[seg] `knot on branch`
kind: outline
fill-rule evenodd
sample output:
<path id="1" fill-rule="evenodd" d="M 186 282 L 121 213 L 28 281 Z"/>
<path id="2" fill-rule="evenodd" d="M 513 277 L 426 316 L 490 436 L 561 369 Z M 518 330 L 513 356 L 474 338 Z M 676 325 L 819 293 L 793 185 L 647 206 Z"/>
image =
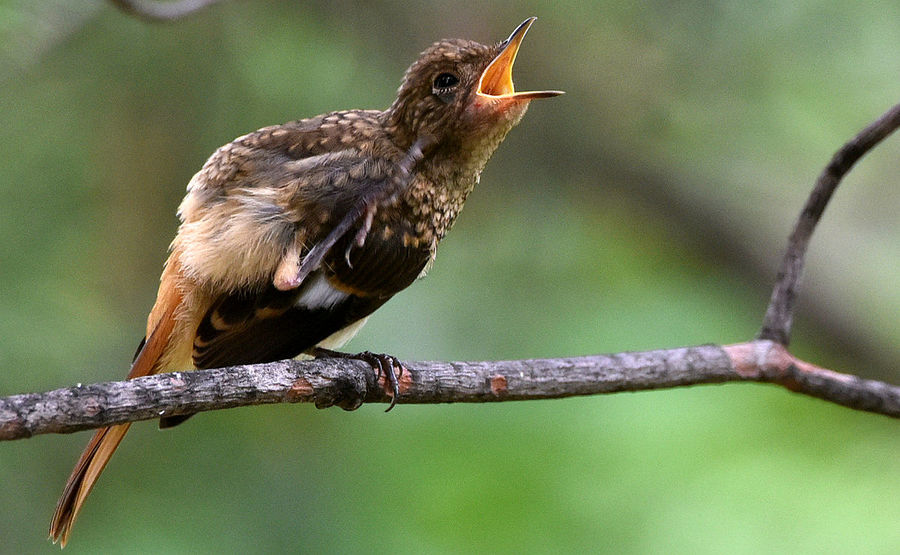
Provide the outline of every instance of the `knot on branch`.
<path id="1" fill-rule="evenodd" d="M 371 367 L 363 363 L 351 365 L 352 371 L 346 366 L 337 368 L 327 359 L 319 359 L 308 363 L 321 367 L 317 371 L 311 372 L 296 377 L 284 393 L 284 400 L 291 403 L 302 402 L 313 402 L 317 408 L 322 409 L 336 406 L 349 411 L 357 409 L 366 401 L 376 397 L 380 400 L 380 391 Z"/>
<path id="2" fill-rule="evenodd" d="M 0 435 L 0 439 L 19 439 L 30 438 L 33 434 L 27 425 L 26 419 L 10 411 L 8 416 L 0 412 Z"/>
<path id="3" fill-rule="evenodd" d="M 794 357 L 782 343 L 766 339 L 760 339 L 755 341 L 725 346 L 724 349 L 729 356 L 733 367 L 738 374 L 745 379 L 752 381 L 761 381 L 779 384 L 793 391 L 798 391 L 799 375 L 822 369 Z"/>

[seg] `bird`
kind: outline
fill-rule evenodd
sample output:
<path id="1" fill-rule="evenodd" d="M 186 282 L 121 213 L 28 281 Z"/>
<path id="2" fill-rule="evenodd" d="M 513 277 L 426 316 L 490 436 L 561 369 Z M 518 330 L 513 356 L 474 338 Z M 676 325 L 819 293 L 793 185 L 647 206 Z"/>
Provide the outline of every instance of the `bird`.
<path id="1" fill-rule="evenodd" d="M 391 409 L 399 394 L 397 376 L 404 368 L 396 357 L 368 352 L 350 354 L 336 351 L 354 335 L 374 311 L 425 273 L 435 258 L 438 243 L 451 228 L 493 152 L 523 116 L 532 100 L 557 96 L 563 91 L 515 91 L 511 73 L 521 42 L 536 17 L 522 22 L 505 41 L 489 45 L 462 39 L 443 39 L 426 48 L 404 74 L 394 102 L 385 110 L 344 110 L 263 128 L 240 137 L 216 150 L 190 181 L 177 213 L 181 221 L 161 276 L 157 299 L 148 317 L 145 337 L 140 343 L 127 379 L 159 373 L 267 362 L 305 355 L 358 358 L 367 361 L 392 394 Z M 131 423 L 100 428 L 87 445 L 69 477 L 51 520 L 50 539 L 65 546 L 84 502 Z M 190 415 L 161 416 L 160 428 L 176 426 Z"/>

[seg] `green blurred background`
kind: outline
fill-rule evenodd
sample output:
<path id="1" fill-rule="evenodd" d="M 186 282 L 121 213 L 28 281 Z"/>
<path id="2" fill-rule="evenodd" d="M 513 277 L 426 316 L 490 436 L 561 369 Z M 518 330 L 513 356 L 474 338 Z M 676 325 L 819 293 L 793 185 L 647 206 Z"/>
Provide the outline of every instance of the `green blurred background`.
<path id="1" fill-rule="evenodd" d="M 410 5 L 406 2 L 228 2 L 176 23 L 155 26 L 130 18 L 102 1 L 2 0 L 0 12 L 0 395 L 123 378 L 152 303 L 184 185 L 217 146 L 252 129 L 335 109 L 387 107 L 406 67 L 426 45 L 443 36 L 499 41 L 527 16 L 539 16 L 520 53 L 516 74 L 520 88 L 561 88 L 567 96 L 537 103 L 492 159 L 429 277 L 387 304 L 348 348 L 386 351 L 407 359 L 485 359 L 572 355 L 747 340 L 757 331 L 787 234 L 818 172 L 841 143 L 900 99 L 900 7 L 897 3 L 771 2 L 465 2 Z M 206 413 L 167 433 L 146 422 L 133 427 L 78 521 L 68 553 L 367 552 L 434 552 L 897 553 L 900 549 L 900 429 L 889 418 L 857 413 L 771 387 L 747 384 L 542 402 L 441 406 L 366 406 L 353 413 L 285 405 Z M 900 138 L 892 137 L 846 178 L 814 239 L 795 330 L 796 354 L 836 369 L 899 382 Z M 0 552 L 43 553 L 54 502 L 89 433 L 43 437 L 0 445 Z"/>

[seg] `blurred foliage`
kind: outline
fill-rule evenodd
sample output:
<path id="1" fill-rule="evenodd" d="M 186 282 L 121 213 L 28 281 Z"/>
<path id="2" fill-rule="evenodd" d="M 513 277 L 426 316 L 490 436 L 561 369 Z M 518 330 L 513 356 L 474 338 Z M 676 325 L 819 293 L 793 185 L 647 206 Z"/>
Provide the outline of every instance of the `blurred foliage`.
<path id="1" fill-rule="evenodd" d="M 0 395 L 123 377 L 153 300 L 165 249 L 177 226 L 174 212 L 188 179 L 218 145 L 255 128 L 338 108 L 388 106 L 404 69 L 429 42 L 446 35 L 497 41 L 528 15 L 540 16 L 520 55 L 516 81 L 528 88 L 562 88 L 567 96 L 536 104 L 492 160 L 429 277 L 387 304 L 352 344 L 412 359 L 472 359 L 567 355 L 746 340 L 757 330 L 786 235 L 818 172 L 841 143 L 899 99 L 900 4 L 815 2 L 556 2 L 459 3 L 233 1 L 170 25 L 147 25 L 100 1 L 0 1 L 0 195 Z M 106 472 L 75 529 L 68 553 L 365 552 L 489 552 L 895 553 L 899 550 L 900 444 L 896 423 L 764 386 L 732 385 L 558 401 L 469 406 L 365 407 L 353 413 L 299 406 L 262 407 L 206 414 L 163 434 L 150 423 L 136 425 Z M 897 168 L 900 141 L 894 136 L 866 158 L 844 183 L 815 238 L 795 335 L 796 354 L 835 368 L 898 381 L 900 225 Z M 46 528 L 57 496 L 88 434 L 47 436 L 0 445 L 0 552 L 44 553 Z"/>

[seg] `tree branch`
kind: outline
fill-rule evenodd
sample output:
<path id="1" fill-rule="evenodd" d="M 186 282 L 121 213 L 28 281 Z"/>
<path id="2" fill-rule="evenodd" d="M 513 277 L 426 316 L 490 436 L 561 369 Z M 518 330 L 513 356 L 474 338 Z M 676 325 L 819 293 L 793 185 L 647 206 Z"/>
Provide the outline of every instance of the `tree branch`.
<path id="1" fill-rule="evenodd" d="M 762 340 L 726 346 L 707 345 L 694 347 L 567 358 L 479 362 L 418 362 L 409 364 L 400 381 L 400 404 L 529 400 L 670 388 L 689 385 L 748 381 L 779 384 L 794 392 L 805 394 L 859 410 L 900 418 L 900 387 L 834 372 L 794 358 L 780 343 Z M 356 407 L 360 401 L 386 403 L 391 400 L 367 363 L 344 359 L 318 359 L 305 361 L 289 360 L 270 363 L 190 372 L 165 373 L 125 381 L 94 384 L 0 398 L 0 440 L 20 439 L 46 433 L 66 433 L 126 422 L 242 406 L 288 402 L 313 402 L 319 407 L 335 406 Z"/>
<path id="2" fill-rule="evenodd" d="M 788 242 L 788 246 L 779 270 L 778 275 L 758 338 L 775 341 L 785 346 L 789 345 L 795 301 L 809 243 L 814 230 L 835 190 L 844 176 L 860 158 L 900 126 L 900 103 L 864 129 L 837 151 L 819 177 L 797 221 Z"/>
<path id="3" fill-rule="evenodd" d="M 144 20 L 153 22 L 170 21 L 185 17 L 216 3 L 221 0 L 181 0 L 165 2 L 150 2 L 138 0 L 109 0 L 123 11 Z"/>
<path id="4" fill-rule="evenodd" d="M 678 387 L 688 385 L 747 381 L 778 384 L 792 391 L 855 409 L 900 418 L 900 387 L 836 372 L 799 360 L 788 352 L 794 305 L 805 256 L 813 232 L 840 180 L 864 154 L 900 126 L 900 103 L 839 149 L 820 176 L 792 232 L 758 340 L 727 346 L 709 345 L 674 349 L 569 358 L 479 362 L 421 362 L 409 364 L 400 378 L 399 403 L 481 402 L 554 398 Z M 326 358 L 308 361 L 287 360 L 269 363 L 189 372 L 166 373 L 125 381 L 103 383 L 0 398 L 0 440 L 20 439 L 43 433 L 65 433 L 114 424 L 249 405 L 286 402 L 314 402 L 318 407 L 339 406 L 352 410 L 363 402 L 390 402 L 390 397 L 367 363 L 345 358 Z M 192 11 L 216 0 L 181 1 L 178 5 L 198 5 Z M 136 3 L 115 0 L 117 4 L 132 6 Z"/>

